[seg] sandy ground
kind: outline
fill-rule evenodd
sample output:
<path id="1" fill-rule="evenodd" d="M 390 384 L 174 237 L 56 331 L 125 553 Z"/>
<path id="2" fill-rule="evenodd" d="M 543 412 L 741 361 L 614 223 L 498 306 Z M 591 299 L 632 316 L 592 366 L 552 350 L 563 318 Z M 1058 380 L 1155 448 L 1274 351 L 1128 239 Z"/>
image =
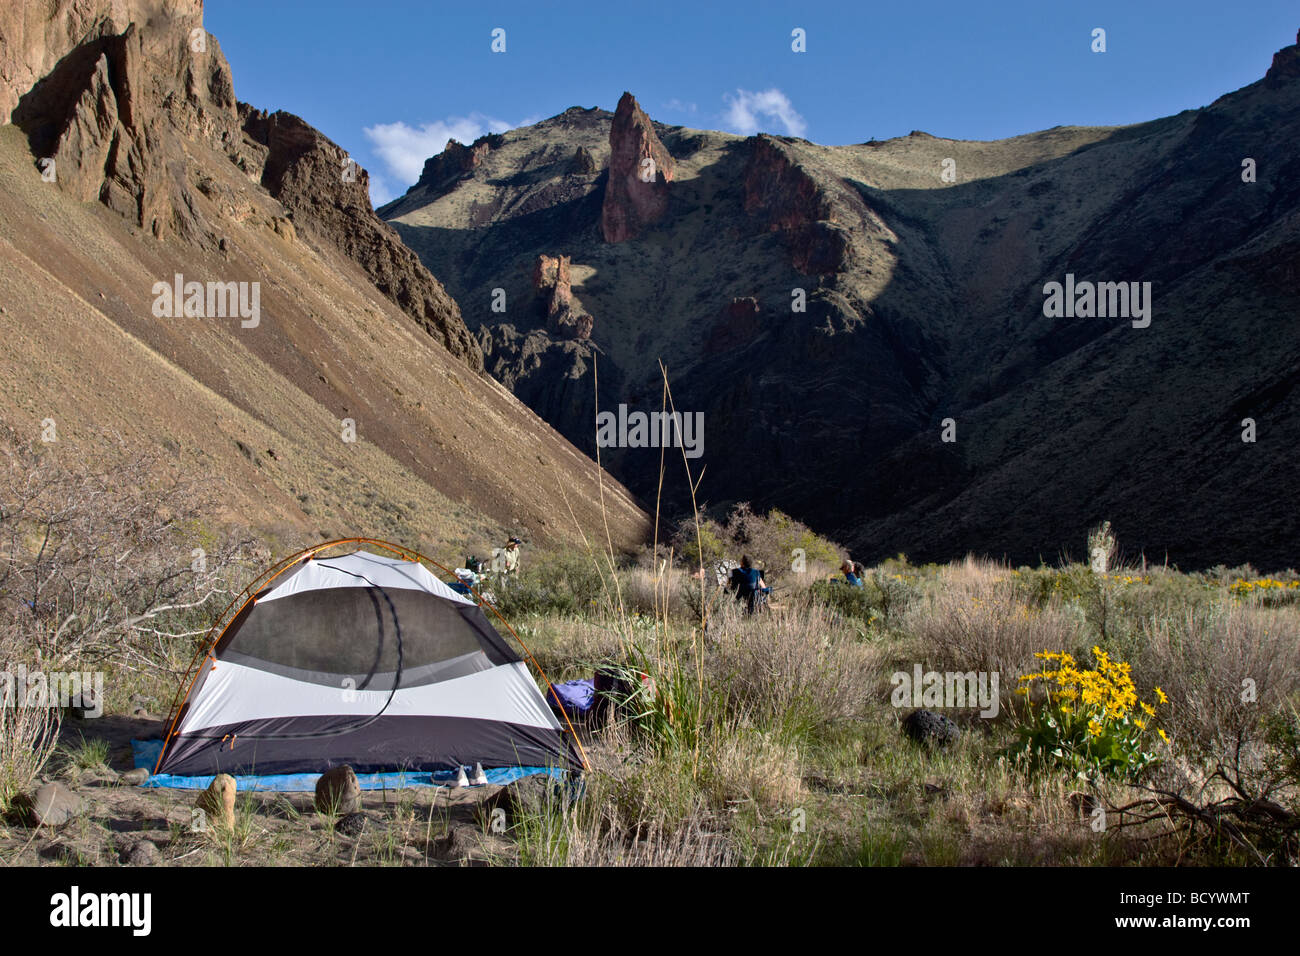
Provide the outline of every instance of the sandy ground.
<path id="1" fill-rule="evenodd" d="M 0 861 L 10 865 L 114 866 L 138 841 L 147 840 L 159 848 L 154 866 L 248 865 L 481 865 L 510 858 L 512 842 L 489 831 L 478 811 L 480 804 L 502 788 L 494 786 L 471 788 L 409 788 L 399 791 L 362 791 L 363 830 L 355 836 L 336 831 L 333 820 L 315 812 L 312 793 L 240 793 L 237 798 L 234 837 L 192 832 L 190 814 L 199 791 L 148 788 L 123 784 L 118 775 L 133 768 L 130 740 L 162 737 L 165 721 L 106 714 L 97 720 L 66 720 L 60 733 L 65 744 L 102 739 L 109 745 L 108 767 L 74 773 L 48 769 L 45 779 L 61 781 L 84 800 L 84 812 L 59 828 L 25 827 L 12 821 L 0 824 Z"/>

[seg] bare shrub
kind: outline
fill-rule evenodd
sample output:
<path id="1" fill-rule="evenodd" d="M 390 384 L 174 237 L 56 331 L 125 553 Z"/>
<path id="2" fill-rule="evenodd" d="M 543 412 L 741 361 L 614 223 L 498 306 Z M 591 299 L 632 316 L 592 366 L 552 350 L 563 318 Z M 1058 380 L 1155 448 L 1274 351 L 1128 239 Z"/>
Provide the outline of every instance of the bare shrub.
<path id="1" fill-rule="evenodd" d="M 0 621 L 0 650 L 35 659 L 47 669 L 112 662 L 134 669 L 174 665 L 179 641 L 186 651 L 206 628 L 215 606 L 232 593 L 232 573 L 247 542 L 205 530 L 200 519 L 215 510 L 212 484 L 173 476 L 157 459 L 125 452 L 104 463 L 88 461 L 61 449 L 37 450 L 0 435 Z"/>

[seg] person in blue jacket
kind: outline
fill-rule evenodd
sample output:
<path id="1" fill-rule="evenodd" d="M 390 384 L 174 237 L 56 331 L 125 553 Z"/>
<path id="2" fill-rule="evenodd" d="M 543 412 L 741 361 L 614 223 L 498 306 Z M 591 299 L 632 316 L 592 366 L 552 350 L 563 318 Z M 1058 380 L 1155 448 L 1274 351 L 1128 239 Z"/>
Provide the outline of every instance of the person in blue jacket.
<path id="1" fill-rule="evenodd" d="M 847 583 L 851 586 L 858 587 L 864 587 L 864 582 L 857 572 L 858 568 L 851 560 L 845 559 L 841 566 L 841 570 Z"/>
<path id="2" fill-rule="evenodd" d="M 760 570 L 753 567 L 750 558 L 746 555 L 742 557 L 741 566 L 732 570 L 729 586 L 735 593 L 737 599 L 746 601 L 748 613 L 754 613 L 763 603 L 772 590 L 767 585 Z"/>

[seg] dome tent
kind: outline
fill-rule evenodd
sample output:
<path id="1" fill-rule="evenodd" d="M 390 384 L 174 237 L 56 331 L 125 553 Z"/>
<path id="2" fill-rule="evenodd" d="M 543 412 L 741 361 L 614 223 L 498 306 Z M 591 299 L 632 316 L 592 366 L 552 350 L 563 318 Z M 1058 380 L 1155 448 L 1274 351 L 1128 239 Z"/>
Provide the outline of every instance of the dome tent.
<path id="1" fill-rule="evenodd" d="M 473 597 L 456 593 L 420 563 L 438 564 L 397 545 L 366 539 L 346 539 L 315 546 L 262 573 L 222 614 L 204 642 L 174 702 L 155 773 L 182 776 L 318 773 L 346 763 L 359 772 L 455 770 L 462 766 L 582 769 L 585 763 L 571 726 L 562 726 L 548 706 L 521 657 L 503 639 Z M 328 557 L 342 546 L 365 544 L 385 553 L 356 549 Z"/>

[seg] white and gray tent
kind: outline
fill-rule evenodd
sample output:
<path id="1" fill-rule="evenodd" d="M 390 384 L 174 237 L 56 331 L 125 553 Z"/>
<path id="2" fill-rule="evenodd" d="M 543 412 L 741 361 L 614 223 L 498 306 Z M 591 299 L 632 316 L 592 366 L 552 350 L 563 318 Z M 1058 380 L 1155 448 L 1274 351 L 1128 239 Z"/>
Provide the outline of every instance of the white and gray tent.
<path id="1" fill-rule="evenodd" d="M 408 551 L 382 542 L 366 542 L 393 552 L 391 556 L 360 550 L 325 558 L 319 553 L 362 538 L 320 546 L 265 573 L 245 593 L 246 600 L 232 616 L 224 614 L 201 651 L 183 698 L 178 694 L 155 773 L 184 776 L 316 773 L 345 763 L 358 772 L 454 770 L 463 766 L 581 768 L 583 764 L 571 733 L 551 711 L 522 658 L 503 639 L 475 600 L 451 590 Z"/>

